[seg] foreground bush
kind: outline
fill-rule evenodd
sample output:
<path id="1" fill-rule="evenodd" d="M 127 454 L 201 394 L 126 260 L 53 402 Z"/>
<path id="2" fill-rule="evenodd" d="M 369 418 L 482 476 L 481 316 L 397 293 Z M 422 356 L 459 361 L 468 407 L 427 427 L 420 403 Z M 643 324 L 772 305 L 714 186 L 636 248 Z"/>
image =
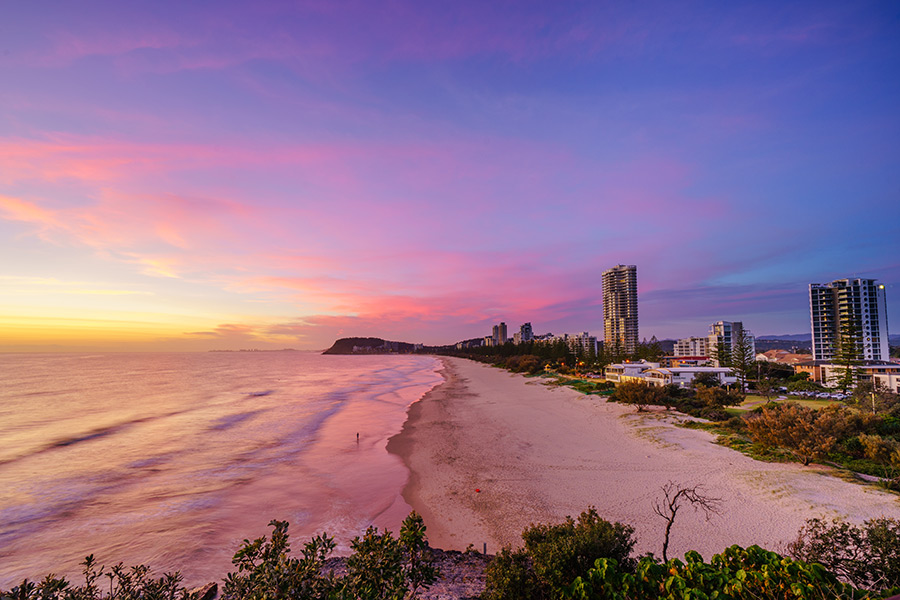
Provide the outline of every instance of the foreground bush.
<path id="1" fill-rule="evenodd" d="M 829 521 L 818 519 L 808 520 L 795 541 L 788 548 L 789 553 L 796 558 L 809 562 L 819 563 L 842 578 L 858 586 L 874 589 L 900 588 L 900 520 L 880 518 L 870 520 L 859 526 L 840 519 Z"/>
<path id="2" fill-rule="evenodd" d="M 287 521 L 271 521 L 272 536 L 244 542 L 232 560 L 237 570 L 226 576 L 222 600 L 302 599 L 307 600 L 398 600 L 415 597 L 416 591 L 434 582 L 438 574 L 431 564 L 422 518 L 413 511 L 403 522 L 398 540 L 388 531 L 381 533 L 370 527 L 363 537 L 354 539 L 351 545 L 353 553 L 347 560 L 347 575 L 339 577 L 328 571 L 324 562 L 335 546 L 333 540 L 324 534 L 315 537 L 305 545 L 299 558 L 291 556 Z M 50 575 L 38 583 L 27 581 L 7 592 L 0 591 L 0 600 L 199 600 L 199 595 L 190 593 L 180 583 L 182 578 L 176 572 L 153 580 L 146 565 L 124 569 L 121 564 L 107 572 L 95 565 L 93 557 L 89 556 L 84 563 L 85 585 L 73 586 L 67 581 Z"/>
<path id="3" fill-rule="evenodd" d="M 755 546 L 745 549 L 734 545 L 706 563 L 697 552 L 687 552 L 684 562 L 675 558 L 666 562 L 647 554 L 636 561 L 630 555 L 634 543 L 630 527 L 605 521 L 591 508 L 575 521 L 569 518 L 561 525 L 532 525 L 523 534 L 526 548 L 514 552 L 506 547 L 487 567 L 486 588 L 481 600 L 550 599 L 599 600 L 713 599 L 722 600 L 803 599 L 812 600 L 880 598 L 900 591 L 900 520 L 876 519 L 859 528 L 838 520 L 830 524 L 817 519 L 810 520 L 790 549 L 793 559 Z"/>
<path id="4" fill-rule="evenodd" d="M 674 558 L 664 565 L 651 557 L 642 558 L 634 572 L 621 568 L 617 561 L 605 558 L 597 560 L 595 566 L 583 577 L 577 578 L 565 591 L 565 597 L 577 600 L 633 600 L 680 599 L 755 600 L 782 600 L 797 598 L 812 600 L 875 598 L 880 597 L 842 583 L 822 566 L 789 559 L 755 546 L 745 549 L 734 545 L 705 564 L 697 552 L 687 552 L 684 562 Z"/>
<path id="5" fill-rule="evenodd" d="M 627 567 L 633 563 L 630 555 L 635 542 L 632 527 L 618 523 L 613 524 L 599 517 L 597 511 L 591 507 L 580 515 L 577 521 L 568 516 L 564 523 L 555 525 L 533 525 L 525 530 L 522 535 L 526 548 L 515 552 L 505 549 L 488 566 L 486 574 L 487 588 L 483 596 L 484 600 L 509 600 L 525 598 L 544 599 L 549 600 L 563 597 L 563 591 L 576 577 L 586 574 L 598 558 L 610 558 Z"/>

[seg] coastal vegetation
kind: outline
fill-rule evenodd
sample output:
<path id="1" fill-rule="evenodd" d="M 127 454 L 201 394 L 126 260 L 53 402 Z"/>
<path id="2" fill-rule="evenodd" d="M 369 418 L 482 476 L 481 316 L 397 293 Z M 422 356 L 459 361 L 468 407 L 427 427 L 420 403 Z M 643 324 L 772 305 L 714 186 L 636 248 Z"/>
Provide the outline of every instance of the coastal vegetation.
<path id="1" fill-rule="evenodd" d="M 355 538 L 351 544 L 352 553 L 345 561 L 342 575 L 328 557 L 335 546 L 333 539 L 322 533 L 304 545 L 299 557 L 291 556 L 287 521 L 272 520 L 272 536 L 244 541 L 232 560 L 236 570 L 225 576 L 222 600 L 304 599 L 315 600 L 398 600 L 415 597 L 418 590 L 434 582 L 438 574 L 432 563 L 422 518 L 414 511 L 403 521 L 398 539 L 390 532 L 369 528 L 363 536 Z M 25 581 L 8 591 L 0 590 L 0 600 L 207 600 L 216 593 L 209 585 L 194 592 L 184 588 L 180 573 L 168 573 L 159 578 L 150 577 L 148 566 L 141 565 L 126 569 L 120 563 L 108 571 L 96 565 L 93 556 L 88 556 L 83 563 L 84 585 L 76 585 L 50 574 L 39 582 Z"/>
<path id="2" fill-rule="evenodd" d="M 651 553 L 634 557 L 635 535 L 632 526 L 603 520 L 591 506 L 576 519 L 569 517 L 562 523 L 532 525 L 522 532 L 523 548 L 516 550 L 506 547 L 486 564 L 476 563 L 479 573 L 484 568 L 485 586 L 481 600 L 598 600 L 602 599 L 631 600 L 707 598 L 728 599 L 880 599 L 900 590 L 900 520 L 880 518 L 856 525 L 840 520 L 809 519 L 784 556 L 755 546 L 747 548 L 732 546 L 705 562 L 699 553 L 689 550 L 682 559 L 658 559 Z M 410 600 L 439 577 L 427 542 L 422 518 L 413 512 L 403 523 L 399 537 L 371 528 L 351 543 L 352 554 L 344 559 L 329 558 L 335 542 L 323 533 L 310 539 L 295 557 L 291 555 L 287 521 L 271 521 L 272 535 L 243 542 L 233 559 L 235 570 L 225 577 L 222 600 L 304 599 L 313 600 Z M 154 578 L 146 565 L 127 568 L 120 564 L 106 570 L 90 556 L 83 563 L 84 584 L 76 585 L 50 574 L 38 582 L 26 581 L 8 591 L 0 590 L 0 600 L 210 600 L 217 592 L 213 584 L 192 591 L 185 588 L 178 572 Z M 659 507 L 694 503 L 688 495 L 716 503 L 696 489 L 672 484 Z M 659 514 L 672 516 L 667 522 L 671 526 L 675 513 L 662 508 Z"/>
<path id="3" fill-rule="evenodd" d="M 503 549 L 488 566 L 486 573 L 486 589 L 482 600 L 510 600 L 514 598 L 561 599 L 567 586 L 579 576 L 588 571 L 597 557 L 610 557 L 627 566 L 632 566 L 631 552 L 635 543 L 632 527 L 618 523 L 612 523 L 600 518 L 596 510 L 592 506 L 575 520 L 569 517 L 562 523 L 554 525 L 534 524 L 522 533 L 524 547 L 519 550 Z"/>
<path id="4" fill-rule="evenodd" d="M 650 406 L 660 406 L 704 419 L 709 422 L 689 422 L 685 426 L 705 429 L 719 435 L 718 442 L 760 460 L 775 461 L 797 461 L 806 466 L 814 462 L 825 463 L 876 478 L 881 485 L 889 489 L 900 490 L 900 395 L 867 382 L 858 383 L 850 396 L 842 402 L 820 400 L 815 402 L 773 401 L 771 391 L 756 397 L 762 404 L 749 410 L 731 408 L 741 405 L 747 396 L 704 381 L 695 382 L 694 388 L 681 388 L 677 386 L 652 387 L 640 382 L 625 382 L 618 385 L 608 399 L 612 401 L 635 405 L 638 411 L 645 411 Z M 788 383 L 787 390 L 793 384 L 806 385 L 806 378 L 798 377 Z M 763 388 L 767 380 L 761 378 L 755 384 Z"/>
<path id="5" fill-rule="evenodd" d="M 599 372 L 607 365 L 625 360 L 657 360 L 664 354 L 661 346 L 655 337 L 639 343 L 634 353 L 626 353 L 618 347 L 601 345 L 597 351 L 580 347 L 573 349 L 562 339 L 551 341 L 532 341 L 515 344 L 511 342 L 496 346 L 480 346 L 461 349 L 446 347 L 438 349 L 438 354 L 467 358 L 513 371 L 535 374 L 550 369 L 561 374 Z"/>
<path id="6" fill-rule="evenodd" d="M 735 545 L 705 562 L 699 552 L 686 552 L 684 559 L 659 560 L 650 553 L 636 558 L 631 555 L 635 541 L 631 527 L 619 523 L 611 524 L 598 517 L 595 509 L 589 509 L 575 521 L 569 517 L 562 525 L 533 525 L 523 532 L 524 547 L 516 552 L 507 547 L 488 564 L 485 590 L 481 600 L 515 600 L 526 598 L 537 600 L 575 599 L 580 600 L 633 600 L 706 598 L 729 599 L 847 599 L 880 598 L 897 592 L 900 585 L 900 521 L 887 519 L 870 521 L 859 527 L 838 520 L 830 524 L 814 519 L 809 521 L 789 549 L 789 557 L 754 546 L 745 549 Z M 673 485 L 665 496 L 667 501 L 676 500 L 676 491 L 697 490 Z"/>
<path id="7" fill-rule="evenodd" d="M 789 547 L 790 554 L 802 560 L 821 564 L 841 578 L 856 586 L 871 589 L 897 588 L 900 584 L 900 520 L 880 518 L 867 521 L 861 525 L 856 525 L 841 519 L 826 520 L 817 518 L 808 520 L 796 539 Z"/>
<path id="8" fill-rule="evenodd" d="M 618 385 L 610 397 L 611 401 L 635 405 L 640 412 L 651 406 L 664 406 L 668 409 L 675 409 L 686 414 L 710 420 L 717 421 L 728 419 L 730 415 L 725 411 L 726 407 L 739 405 L 745 399 L 741 394 L 713 385 L 698 384 L 695 388 L 683 388 L 672 384 L 661 387 L 652 387 L 640 382 L 625 382 Z"/>
<path id="9" fill-rule="evenodd" d="M 884 488 L 900 490 L 900 402 L 893 404 L 890 410 L 873 414 L 859 408 L 859 404 L 848 406 L 836 403 L 818 409 L 792 402 L 765 404 L 741 415 L 713 423 L 694 423 L 689 426 L 704 428 L 718 434 L 719 442 L 761 460 L 779 461 L 792 460 L 807 465 L 818 462 L 842 468 L 875 478 Z"/>

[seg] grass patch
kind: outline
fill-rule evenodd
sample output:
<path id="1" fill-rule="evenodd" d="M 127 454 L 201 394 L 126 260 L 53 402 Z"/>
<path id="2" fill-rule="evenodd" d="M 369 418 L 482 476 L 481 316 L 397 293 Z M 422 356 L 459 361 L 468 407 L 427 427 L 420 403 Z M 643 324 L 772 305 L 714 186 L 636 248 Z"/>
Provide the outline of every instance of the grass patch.
<path id="1" fill-rule="evenodd" d="M 785 402 L 787 401 L 794 402 L 802 406 L 805 406 L 810 408 L 819 409 L 841 403 L 836 400 L 830 400 L 810 399 L 789 397 L 789 399 L 781 402 Z"/>
<path id="2" fill-rule="evenodd" d="M 790 462 L 800 462 L 793 454 L 780 448 L 767 446 L 754 442 L 748 436 L 733 434 L 719 435 L 716 440 L 716 443 L 738 451 L 758 461 L 783 463 Z"/>
<path id="3" fill-rule="evenodd" d="M 784 399 L 779 399 L 773 396 L 770 400 L 771 404 L 780 403 L 791 402 L 814 409 L 819 409 L 836 404 L 841 403 L 835 400 L 811 399 L 789 396 Z M 766 405 L 766 399 L 761 396 L 753 394 L 748 394 L 737 410 L 742 412 Z"/>
<path id="4" fill-rule="evenodd" d="M 766 399 L 762 396 L 754 394 L 747 394 L 744 399 L 741 405 L 742 406 L 747 404 L 765 402 Z"/>
<path id="5" fill-rule="evenodd" d="M 588 395 L 598 395 L 609 396 L 614 392 L 614 388 L 608 389 L 611 386 L 604 381 L 591 380 L 556 374 L 544 375 L 551 380 L 546 383 L 551 386 L 565 386 L 570 387 L 583 394 Z"/>
<path id="6" fill-rule="evenodd" d="M 599 394 L 607 390 L 603 389 L 596 383 L 587 380 L 571 379 L 563 384 L 571 387 L 584 394 L 590 395 Z"/>
<path id="7" fill-rule="evenodd" d="M 793 454 L 786 450 L 780 448 L 766 446 L 755 442 L 748 436 L 735 431 L 727 426 L 725 422 L 716 422 L 706 423 L 693 421 L 680 424 L 681 427 L 704 430 L 718 435 L 714 443 L 733 449 L 754 459 L 764 462 L 776 462 L 780 463 L 791 462 L 800 462 Z"/>

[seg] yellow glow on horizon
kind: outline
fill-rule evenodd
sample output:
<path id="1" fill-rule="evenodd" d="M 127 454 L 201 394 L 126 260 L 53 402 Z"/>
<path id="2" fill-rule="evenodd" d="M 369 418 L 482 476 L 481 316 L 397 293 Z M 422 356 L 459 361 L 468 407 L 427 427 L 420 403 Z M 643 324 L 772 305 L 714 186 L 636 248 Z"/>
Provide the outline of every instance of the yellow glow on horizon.
<path id="1" fill-rule="evenodd" d="M 0 321 L 0 338 L 9 343 L 45 343 L 49 341 L 62 342 L 80 342 L 110 340 L 122 341 L 127 340 L 148 340 L 172 336 L 180 337 L 185 333 L 184 325 L 152 319 L 140 320 L 124 320 L 54 317 L 19 316 L 15 317 L 1 316 Z"/>
<path id="2" fill-rule="evenodd" d="M 47 277 L 0 275 L 0 352 L 61 351 L 87 349 L 101 351 L 149 351 L 226 349 L 251 347 L 292 346 L 298 345 L 298 335 L 277 331 L 281 324 L 292 321 L 292 317 L 283 317 L 291 308 L 263 304 L 264 310 L 256 310 L 260 305 L 245 298 L 229 296 L 219 300 L 206 288 L 182 287 L 173 295 L 166 286 L 154 286 L 141 280 L 123 285 L 104 280 L 75 279 L 69 280 Z"/>

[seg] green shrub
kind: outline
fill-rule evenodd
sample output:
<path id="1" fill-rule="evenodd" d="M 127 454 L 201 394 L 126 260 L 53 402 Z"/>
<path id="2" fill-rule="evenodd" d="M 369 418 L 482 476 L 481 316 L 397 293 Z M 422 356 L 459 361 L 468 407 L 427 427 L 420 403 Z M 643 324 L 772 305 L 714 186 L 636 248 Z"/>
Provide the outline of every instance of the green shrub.
<path id="1" fill-rule="evenodd" d="M 320 574 L 325 559 L 335 546 L 333 539 L 323 534 L 315 537 L 306 544 L 299 559 L 289 556 L 290 547 L 287 521 L 272 520 L 269 524 L 273 529 L 270 540 L 264 536 L 251 541 L 246 539 L 231 560 L 237 571 L 227 574 L 222 596 L 223 600 L 246 600 L 293 597 L 304 598 L 326 598 L 336 586 L 335 579 Z"/>
<path id="2" fill-rule="evenodd" d="M 598 557 L 612 558 L 627 566 L 631 564 L 629 557 L 634 545 L 633 528 L 619 523 L 613 524 L 600 518 L 595 508 L 591 507 L 580 515 L 577 522 L 569 516 L 564 523 L 556 525 L 534 525 L 524 531 L 522 535 L 526 549 L 531 559 L 538 586 L 546 591 L 557 589 L 571 582 L 576 577 L 587 572 Z M 552 592 L 546 597 L 557 597 Z"/>
<path id="3" fill-rule="evenodd" d="M 399 542 L 387 531 L 380 533 L 375 527 L 369 527 L 363 536 L 355 538 L 351 544 L 353 552 L 347 561 L 347 574 L 344 580 L 344 590 L 350 597 L 362 600 L 399 600 L 404 597 L 406 590 L 401 564 L 402 554 Z"/>
<path id="4" fill-rule="evenodd" d="M 615 560 L 599 559 L 585 577 L 576 579 L 566 590 L 565 597 L 577 600 L 655 600 L 659 598 L 678 600 L 715 598 L 721 600 L 785 600 L 791 598 L 801 598 L 809 600 L 853 599 L 873 597 L 867 593 L 844 584 L 820 565 L 791 560 L 755 546 L 745 549 L 738 546 L 732 546 L 706 564 L 697 552 L 688 552 L 685 556 L 685 563 L 675 558 L 664 564 L 649 557 L 642 558 L 633 573 L 621 568 Z"/>
<path id="5" fill-rule="evenodd" d="M 618 385 L 610 399 L 614 401 L 626 404 L 634 404 L 638 407 L 638 411 L 643 411 L 646 406 L 651 405 L 663 405 L 667 398 L 664 388 L 651 386 L 641 382 L 633 381 L 629 381 Z"/>
<path id="6" fill-rule="evenodd" d="M 347 574 L 343 582 L 342 596 L 360 600 L 403 600 L 412 587 L 413 594 L 419 586 L 426 586 L 436 579 L 436 570 L 432 567 L 427 550 L 428 546 L 425 540 L 425 528 L 422 518 L 413 511 L 402 524 L 399 540 L 388 531 L 379 533 L 377 528 L 369 527 L 362 538 L 353 539 L 351 546 L 353 552 L 347 561 Z"/>
<path id="7" fill-rule="evenodd" d="M 522 533 L 525 549 L 511 554 L 508 550 L 497 556 L 489 567 L 486 591 L 482 598 L 493 600 L 502 600 L 516 598 L 554 599 L 563 597 L 563 589 L 577 577 L 586 573 L 599 557 L 611 558 L 627 567 L 633 563 L 630 554 L 634 545 L 633 528 L 619 523 L 611 523 L 599 517 L 595 508 L 591 507 L 580 515 L 577 521 L 569 517 L 563 523 L 554 525 L 532 525 Z"/>
<path id="8" fill-rule="evenodd" d="M 486 588 L 481 596 L 482 600 L 518 600 L 538 597 L 535 579 L 531 570 L 531 563 L 525 550 L 512 551 L 508 548 L 504 548 L 491 561 L 485 570 Z"/>
<path id="9" fill-rule="evenodd" d="M 417 590 L 434 582 L 437 576 L 425 536 L 423 519 L 413 511 L 403 522 L 399 539 L 386 531 L 382 533 L 370 527 L 363 536 L 355 538 L 351 544 L 354 553 L 347 559 L 347 576 L 335 577 L 325 566 L 325 560 L 335 546 L 333 540 L 324 534 L 316 536 L 305 545 L 299 558 L 291 556 L 287 521 L 272 520 L 269 525 L 273 528 L 271 536 L 244 541 L 231 560 L 237 569 L 226 576 L 222 600 L 264 600 L 287 599 L 322 600 L 398 600 L 415 597 Z M 105 572 L 103 567 L 97 568 L 92 555 L 83 562 L 85 584 L 74 588 L 66 580 L 48 576 L 39 583 L 26 581 L 7 592 L 0 590 L 0 600 L 197 600 L 193 595 L 180 585 L 181 577 L 177 572 L 155 579 L 149 576 L 150 569 L 143 565 L 126 569 L 120 564 Z"/>
<path id="10" fill-rule="evenodd" d="M 708 407 L 720 409 L 725 406 L 733 406 L 740 405 L 743 400 L 742 395 L 736 392 L 731 392 L 719 387 L 710 387 L 698 386 L 696 390 L 696 398 Z"/>
<path id="11" fill-rule="evenodd" d="M 858 586 L 880 589 L 900 587 L 900 520 L 884 518 L 870 520 L 859 526 L 840 519 L 829 521 L 817 518 L 808 520 L 799 533 L 798 537 L 788 548 L 790 554 L 797 559 L 821 564 L 831 571 Z"/>
<path id="12" fill-rule="evenodd" d="M 27 579 L 7 592 L 0 590 L 0 600 L 176 600 L 191 600 L 192 596 L 181 584 L 181 577 L 179 573 L 168 573 L 159 578 L 150 577 L 150 569 L 144 564 L 125 569 L 121 563 L 106 571 L 104 567 L 97 567 L 93 555 L 89 555 L 82 564 L 85 584 L 81 586 L 73 586 L 64 578 L 57 578 L 50 574 L 38 583 L 32 582 Z M 98 584 L 98 580 L 103 582 L 103 590 Z M 108 592 L 104 591 L 108 583 Z"/>
<path id="13" fill-rule="evenodd" d="M 701 408 L 695 415 L 707 420 L 717 422 L 729 420 L 729 414 L 720 408 L 708 406 Z"/>
<path id="14" fill-rule="evenodd" d="M 742 416 L 733 416 L 728 419 L 725 423 L 725 425 L 729 430 L 737 432 L 743 432 L 747 430 L 747 426 L 746 421 Z"/>

